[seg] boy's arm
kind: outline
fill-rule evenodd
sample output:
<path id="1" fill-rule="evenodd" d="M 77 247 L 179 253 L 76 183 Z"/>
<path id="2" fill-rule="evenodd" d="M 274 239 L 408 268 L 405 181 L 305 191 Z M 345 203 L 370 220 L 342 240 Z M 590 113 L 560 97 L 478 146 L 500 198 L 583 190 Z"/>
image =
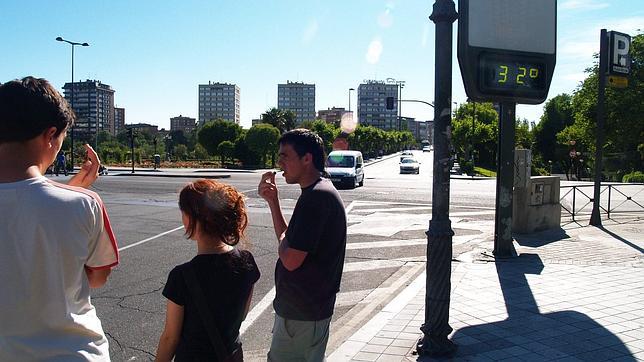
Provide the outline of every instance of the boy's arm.
<path id="1" fill-rule="evenodd" d="M 289 247 L 285 235 L 288 225 L 284 217 L 279 201 L 279 195 L 275 179 L 275 173 L 270 171 L 263 174 L 258 189 L 258 193 L 267 203 L 271 212 L 272 220 L 278 243 L 278 252 L 279 258 L 286 269 L 292 271 L 300 267 L 305 259 L 308 253 L 304 251 L 297 250 Z"/>
<path id="2" fill-rule="evenodd" d="M 108 277 L 111 272 L 111 268 L 95 269 L 90 268 L 86 266 L 85 268 L 85 272 L 88 278 L 90 288 L 99 288 L 103 286 L 107 281 Z"/>
<path id="3" fill-rule="evenodd" d="M 87 159 L 82 166 L 78 173 L 75 175 L 68 181 L 68 185 L 86 188 L 89 188 L 98 177 L 98 170 L 100 166 L 100 161 L 96 152 L 89 144 L 84 144 L 87 154 Z"/>
<path id="4" fill-rule="evenodd" d="M 279 200 L 279 195 L 277 186 L 275 182 L 275 172 L 270 171 L 263 174 L 260 182 L 258 186 L 258 195 L 264 199 L 267 203 L 271 212 L 272 220 L 276 236 L 279 243 L 284 238 L 284 234 L 287 228 L 287 224 L 282 212 Z"/>

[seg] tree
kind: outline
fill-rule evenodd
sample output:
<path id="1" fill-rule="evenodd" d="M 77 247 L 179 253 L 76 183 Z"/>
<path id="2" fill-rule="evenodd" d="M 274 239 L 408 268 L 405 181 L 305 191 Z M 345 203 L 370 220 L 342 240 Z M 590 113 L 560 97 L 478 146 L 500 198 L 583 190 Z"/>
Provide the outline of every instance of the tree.
<path id="1" fill-rule="evenodd" d="M 247 130 L 243 130 L 241 135 L 235 140 L 234 147 L 234 157 L 241 161 L 245 167 L 258 166 L 260 162 L 260 156 L 256 153 L 250 150 L 247 145 L 246 140 Z"/>
<path id="2" fill-rule="evenodd" d="M 605 93 L 605 113 L 606 119 L 604 131 L 605 136 L 604 153 L 604 170 L 610 174 L 614 174 L 614 178 L 621 180 L 621 174 L 634 170 L 643 170 L 643 161 L 637 150 L 644 139 L 644 123 L 642 119 L 644 112 L 644 34 L 638 34 L 632 38 L 630 53 L 632 61 L 631 71 L 628 82 L 628 87 L 622 89 L 618 88 L 607 87 Z M 566 142 L 576 137 L 575 141 L 587 150 L 587 156 L 594 156 L 595 147 L 597 113 L 598 63 L 596 60 L 594 65 L 587 70 L 588 76 L 575 92 L 572 98 L 572 106 L 574 114 L 574 123 L 568 126 L 557 136 L 560 142 Z"/>
<path id="3" fill-rule="evenodd" d="M 222 141 L 218 146 L 218 153 L 221 155 L 222 159 L 222 163 L 225 163 L 226 159 L 231 159 L 234 153 L 234 143 L 230 141 L 226 140 L 227 141 Z"/>
<path id="4" fill-rule="evenodd" d="M 195 158 L 199 160 L 204 160 L 208 158 L 208 153 L 206 149 L 200 144 L 197 143 L 194 148 L 193 154 L 194 158 Z"/>
<path id="5" fill-rule="evenodd" d="M 186 145 L 184 144 L 176 144 L 174 148 L 174 154 L 176 159 L 180 161 L 185 161 L 188 157 L 188 149 Z"/>
<path id="6" fill-rule="evenodd" d="M 533 131 L 535 143 L 534 148 L 533 162 L 543 163 L 539 166 L 544 167 L 546 161 L 561 161 L 566 152 L 557 141 L 557 134 L 574 122 L 572 103 L 572 97 L 564 93 L 556 96 L 546 102 L 543 115 Z"/>
<path id="7" fill-rule="evenodd" d="M 515 145 L 517 148 L 530 149 L 532 148 L 533 140 L 533 132 L 531 132 L 528 120 L 526 119 L 516 119 L 515 124 Z"/>
<path id="8" fill-rule="evenodd" d="M 327 155 L 332 149 L 332 143 L 336 136 L 335 128 L 333 125 L 329 124 L 322 120 L 318 120 L 314 121 L 306 121 L 301 124 L 302 127 L 310 130 L 314 132 L 322 138 L 325 148 Z"/>
<path id="9" fill-rule="evenodd" d="M 296 116 L 294 112 L 290 110 L 284 110 L 276 108 L 272 108 L 265 112 L 262 116 L 262 123 L 267 123 L 278 129 L 279 133 L 281 134 L 294 128 Z"/>
<path id="10" fill-rule="evenodd" d="M 187 146 L 188 144 L 188 140 L 186 136 L 185 135 L 183 130 L 175 130 L 169 132 L 169 135 L 172 139 L 175 145 L 182 144 Z"/>
<path id="11" fill-rule="evenodd" d="M 222 120 L 215 120 L 207 123 L 199 130 L 197 138 L 200 144 L 212 155 L 217 155 L 218 147 L 221 142 L 226 141 L 234 141 L 241 134 L 241 127 L 235 123 Z"/>
<path id="12" fill-rule="evenodd" d="M 250 128 L 246 134 L 245 141 L 248 149 L 256 153 L 260 156 L 261 166 L 266 165 L 267 157 L 269 155 L 274 155 L 277 150 L 278 140 L 280 136 L 279 130 L 275 127 L 269 124 L 259 124 Z"/>
<path id="13" fill-rule="evenodd" d="M 459 160 L 459 163 L 463 165 L 473 155 L 477 164 L 485 167 L 492 168 L 496 165 L 496 153 L 498 142 L 498 115 L 492 103 L 464 103 L 459 106 L 455 112 L 455 116 L 452 122 L 452 144 Z"/>
<path id="14" fill-rule="evenodd" d="M 468 117 L 474 117 L 476 121 L 485 124 L 491 124 L 498 123 L 498 115 L 493 103 L 486 102 L 480 103 L 467 102 L 460 104 L 454 113 L 454 119 L 464 119 Z"/>

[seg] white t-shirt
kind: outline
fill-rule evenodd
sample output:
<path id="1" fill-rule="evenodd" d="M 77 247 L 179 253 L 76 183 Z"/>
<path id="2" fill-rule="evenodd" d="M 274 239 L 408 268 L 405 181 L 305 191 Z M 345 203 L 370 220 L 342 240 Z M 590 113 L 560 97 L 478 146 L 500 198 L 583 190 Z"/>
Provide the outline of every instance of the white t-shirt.
<path id="1" fill-rule="evenodd" d="M 47 360 L 74 361 L 78 360 L 109 361 L 108 342 L 90 299 L 90 287 L 84 268 L 110 268 L 118 263 L 118 249 L 104 206 L 98 195 L 85 189 L 58 184 L 42 176 L 12 183 L 0 183 L 0 361 Z"/>

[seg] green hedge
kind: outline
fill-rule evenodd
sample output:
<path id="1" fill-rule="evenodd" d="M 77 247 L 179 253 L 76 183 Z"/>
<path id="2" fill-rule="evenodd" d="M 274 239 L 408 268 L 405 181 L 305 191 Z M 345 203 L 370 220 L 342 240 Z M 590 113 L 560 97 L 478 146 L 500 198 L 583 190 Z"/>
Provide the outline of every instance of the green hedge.
<path id="1" fill-rule="evenodd" d="M 644 173 L 640 171 L 636 171 L 624 175 L 622 179 L 622 182 L 627 183 L 644 183 Z"/>

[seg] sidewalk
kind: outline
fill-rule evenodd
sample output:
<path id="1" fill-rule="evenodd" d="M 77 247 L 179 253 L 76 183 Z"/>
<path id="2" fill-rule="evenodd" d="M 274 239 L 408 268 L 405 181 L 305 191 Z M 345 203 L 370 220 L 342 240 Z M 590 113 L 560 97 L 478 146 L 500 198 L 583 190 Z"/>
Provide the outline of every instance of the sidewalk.
<path id="1" fill-rule="evenodd" d="M 461 255 L 452 263 L 450 325 L 454 329 L 449 338 L 459 347 L 451 358 L 418 357 L 415 353 L 417 340 L 423 336 L 419 329 L 424 320 L 425 273 L 410 282 L 407 288 L 329 356 L 327 361 L 431 361 L 435 360 L 466 361 L 610 361 L 644 361 L 644 222 L 640 219 L 623 223 L 603 220 L 604 229 L 570 223 L 563 229 L 515 237 L 518 257 L 497 262 L 488 255 L 493 246 L 493 240 L 482 241 L 472 252 Z"/>
<path id="2" fill-rule="evenodd" d="M 230 178 L 231 173 L 248 172 L 252 172 L 252 171 L 228 169 L 198 169 L 176 168 L 161 168 L 157 169 L 147 168 L 141 168 L 135 167 L 133 174 L 132 169 L 128 167 L 109 167 L 108 174 L 112 176 L 143 176 L 166 177 L 176 177 L 199 178 Z"/>

